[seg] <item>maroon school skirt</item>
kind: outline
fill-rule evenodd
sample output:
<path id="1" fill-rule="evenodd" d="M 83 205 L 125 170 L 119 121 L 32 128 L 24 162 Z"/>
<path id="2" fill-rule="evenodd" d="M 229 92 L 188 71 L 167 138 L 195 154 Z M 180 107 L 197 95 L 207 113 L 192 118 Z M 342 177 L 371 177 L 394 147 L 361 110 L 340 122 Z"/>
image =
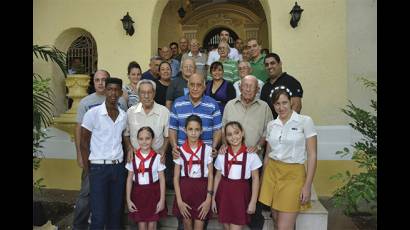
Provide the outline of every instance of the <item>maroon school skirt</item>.
<path id="1" fill-rule="evenodd" d="M 206 200 L 207 194 L 208 178 L 196 178 L 180 177 L 180 188 L 182 200 L 189 205 L 193 209 L 189 210 L 192 219 L 196 219 L 200 220 L 199 216 L 200 212 L 196 209 Z M 173 210 L 173 214 L 179 218 L 183 218 L 183 217 L 179 210 L 176 198 L 176 195 L 174 199 Z M 210 216 L 212 211 L 210 209 L 204 220 L 207 220 Z"/>
<path id="2" fill-rule="evenodd" d="M 235 180 L 229 179 L 223 176 L 222 176 L 215 195 L 215 199 L 217 207 L 218 217 L 218 222 L 226 224 L 247 225 L 251 219 L 249 214 L 247 214 L 247 209 L 251 198 L 251 194 L 249 182 L 250 181 L 241 179 Z"/>
<path id="3" fill-rule="evenodd" d="M 165 208 L 158 213 L 154 213 L 156 212 L 156 207 L 160 199 L 160 185 L 158 181 L 154 183 L 146 185 L 134 185 L 132 189 L 131 195 L 131 199 L 135 205 L 138 211 L 129 213 L 129 218 L 136 222 L 146 222 L 157 221 L 161 218 L 167 216 L 167 206 L 165 201 Z"/>

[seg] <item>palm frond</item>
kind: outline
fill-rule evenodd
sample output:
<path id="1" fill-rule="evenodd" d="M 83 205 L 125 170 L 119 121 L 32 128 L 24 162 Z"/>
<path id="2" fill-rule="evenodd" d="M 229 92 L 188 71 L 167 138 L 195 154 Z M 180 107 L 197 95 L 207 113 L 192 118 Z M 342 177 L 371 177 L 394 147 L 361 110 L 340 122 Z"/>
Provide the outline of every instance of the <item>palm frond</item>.
<path id="1" fill-rule="evenodd" d="M 49 59 L 58 65 L 66 77 L 67 73 L 66 54 L 53 46 L 43 46 L 33 45 L 33 54 L 34 54 L 36 58 L 40 58 L 48 62 Z"/>

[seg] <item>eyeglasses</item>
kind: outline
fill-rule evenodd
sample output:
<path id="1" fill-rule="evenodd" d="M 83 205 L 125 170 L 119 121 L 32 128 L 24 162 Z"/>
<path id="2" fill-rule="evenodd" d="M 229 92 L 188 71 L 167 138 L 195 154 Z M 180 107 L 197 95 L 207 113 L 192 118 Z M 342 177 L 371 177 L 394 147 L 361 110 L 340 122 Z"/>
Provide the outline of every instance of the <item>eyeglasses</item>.
<path id="1" fill-rule="evenodd" d="M 218 50 L 222 50 L 226 49 L 226 47 L 218 47 Z"/>
<path id="2" fill-rule="evenodd" d="M 194 66 L 190 65 L 184 65 L 183 68 L 186 69 L 194 69 Z"/>

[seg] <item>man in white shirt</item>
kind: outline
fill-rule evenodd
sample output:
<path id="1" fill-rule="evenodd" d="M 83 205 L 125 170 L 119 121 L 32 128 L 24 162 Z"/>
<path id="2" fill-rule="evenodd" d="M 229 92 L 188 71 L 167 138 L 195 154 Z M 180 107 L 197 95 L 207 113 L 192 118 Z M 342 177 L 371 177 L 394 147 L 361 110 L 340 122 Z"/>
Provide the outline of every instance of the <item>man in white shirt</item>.
<path id="1" fill-rule="evenodd" d="M 209 66 L 214 62 L 219 60 L 220 58 L 219 54 L 218 54 L 217 50 L 214 50 L 209 53 L 207 64 Z M 227 58 L 237 61 L 239 60 L 239 53 L 237 49 L 233 47 L 230 47 L 230 51 Z M 220 42 L 223 41 L 227 42 L 229 45 L 229 38 L 230 36 L 228 31 L 226 30 L 221 30 L 220 35 L 219 33 Z"/>
<path id="2" fill-rule="evenodd" d="M 126 127 L 127 117 L 126 113 L 118 107 L 118 101 L 122 94 L 122 80 L 118 78 L 107 78 L 105 86 L 105 92 L 106 98 L 104 103 L 98 106 L 93 107 L 85 113 L 81 127 L 81 142 L 80 144 L 84 171 L 89 172 L 90 188 L 90 200 L 92 216 L 90 229 L 121 229 L 121 219 L 123 211 L 123 198 L 125 187 L 126 172 L 123 160 L 122 135 Z"/>

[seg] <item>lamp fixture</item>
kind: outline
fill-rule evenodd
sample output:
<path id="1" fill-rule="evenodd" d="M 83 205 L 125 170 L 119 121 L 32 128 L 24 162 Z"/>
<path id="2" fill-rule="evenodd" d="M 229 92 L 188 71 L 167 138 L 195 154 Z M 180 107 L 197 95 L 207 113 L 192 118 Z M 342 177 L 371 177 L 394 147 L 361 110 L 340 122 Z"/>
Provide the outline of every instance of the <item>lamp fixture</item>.
<path id="1" fill-rule="evenodd" d="M 127 14 L 121 19 L 123 26 L 124 30 L 126 31 L 126 35 L 132 36 L 134 33 L 134 29 L 133 25 L 134 21 L 132 19 L 129 15 L 129 12 L 127 12 Z"/>
<path id="2" fill-rule="evenodd" d="M 177 12 L 178 12 L 178 14 L 181 19 L 184 18 L 184 17 L 186 13 L 185 9 L 183 8 L 183 4 L 182 0 L 180 2 L 181 7 L 180 5 L 180 7 Z"/>
<path id="3" fill-rule="evenodd" d="M 295 4 L 290 12 L 291 16 L 290 24 L 292 27 L 293 28 L 297 27 L 299 21 L 301 17 L 301 15 L 304 10 L 295 2 Z"/>

